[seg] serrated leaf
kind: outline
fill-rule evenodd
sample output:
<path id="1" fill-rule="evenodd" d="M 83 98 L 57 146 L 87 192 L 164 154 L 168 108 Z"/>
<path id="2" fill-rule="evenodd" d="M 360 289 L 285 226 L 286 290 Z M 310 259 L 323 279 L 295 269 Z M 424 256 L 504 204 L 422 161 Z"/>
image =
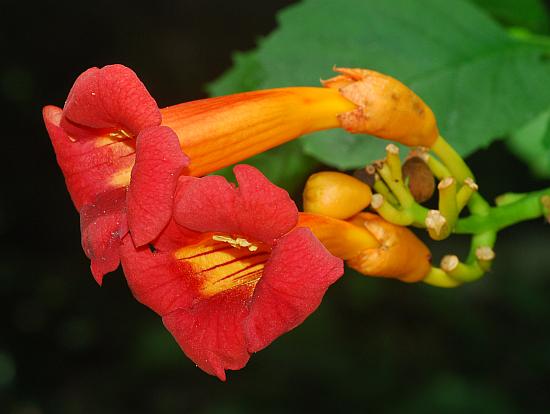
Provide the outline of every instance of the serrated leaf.
<path id="1" fill-rule="evenodd" d="M 508 141 L 508 145 L 511 150 L 528 164 L 534 174 L 541 178 L 550 178 L 550 110 L 547 110 L 515 132 Z"/>
<path id="2" fill-rule="evenodd" d="M 262 88 L 296 85 L 315 85 L 319 76 L 326 78 L 332 75 L 330 69 L 334 65 L 371 68 L 395 76 L 413 89 L 430 105 L 436 114 L 442 133 L 463 156 L 485 146 L 494 140 L 508 135 L 550 106 L 550 87 L 540 87 L 550 83 L 549 48 L 512 38 L 482 10 L 466 0 L 394 0 L 390 3 L 385 0 L 349 0 L 342 2 L 327 0 L 307 0 L 283 11 L 279 16 L 279 28 L 264 40 L 255 55 L 255 63 L 262 68 Z M 359 167 L 381 156 L 379 143 L 365 144 L 358 138 L 350 138 L 343 133 L 333 134 L 334 140 L 345 149 L 335 152 L 334 145 L 326 145 L 328 134 L 304 138 L 304 144 L 308 153 L 334 166 L 350 168 Z"/>

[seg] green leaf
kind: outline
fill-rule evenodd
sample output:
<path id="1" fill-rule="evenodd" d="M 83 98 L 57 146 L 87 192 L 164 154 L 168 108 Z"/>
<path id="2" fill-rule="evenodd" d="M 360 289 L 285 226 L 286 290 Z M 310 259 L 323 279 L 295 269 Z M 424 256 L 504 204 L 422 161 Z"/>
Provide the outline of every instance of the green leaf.
<path id="1" fill-rule="evenodd" d="M 499 21 L 508 26 L 520 26 L 528 29 L 534 32 L 543 33 L 547 33 L 550 27 L 548 13 L 545 4 L 542 0 L 473 0 L 476 4 L 485 9 L 495 17 Z"/>
<path id="2" fill-rule="evenodd" d="M 257 155 L 242 162 L 257 167 L 272 182 L 277 185 L 286 189 L 292 195 L 296 195 L 303 187 L 306 180 L 309 175 L 319 164 L 315 159 L 304 154 L 298 141 L 292 141 L 283 145 Z M 232 168 L 228 167 L 218 171 L 214 174 L 222 175 L 231 181 L 235 181 Z"/>
<path id="3" fill-rule="evenodd" d="M 509 148 L 517 155 L 527 163 L 535 175 L 541 178 L 550 178 L 550 110 L 547 110 L 514 133 L 508 141 Z"/>
<path id="4" fill-rule="evenodd" d="M 547 125 L 545 133 L 542 138 L 541 142 L 544 150 L 546 151 L 544 152 L 550 153 L 550 120 L 549 118 Z"/>
<path id="5" fill-rule="evenodd" d="M 306 136 L 301 139 L 304 152 L 316 158 L 323 163 L 330 165 L 342 170 L 347 170 L 361 167 L 366 165 L 365 158 L 374 160 L 377 153 L 379 158 L 385 157 L 385 147 L 388 145 L 389 141 L 371 137 L 367 139 L 365 135 L 353 135 L 340 130 L 330 130 L 316 133 L 315 135 Z M 399 145 L 403 149 L 403 145 Z"/>
<path id="6" fill-rule="evenodd" d="M 391 5 L 385 0 L 350 0 L 343 2 L 328 0 L 307 0 L 283 11 L 279 16 L 279 28 L 266 38 L 252 56 L 248 55 L 248 70 L 237 67 L 232 73 L 234 85 L 238 85 L 237 73 L 247 73 L 254 66 L 261 74 L 261 88 L 297 85 L 316 85 L 319 76 L 326 78 L 332 76 L 330 68 L 334 65 L 371 68 L 395 76 L 413 89 L 430 105 L 436 114 L 442 133 L 463 156 L 486 146 L 494 140 L 508 135 L 550 106 L 550 87 L 541 87 L 550 83 L 550 53 L 547 47 L 512 38 L 480 8 L 465 0 L 392 0 Z M 344 168 L 358 167 L 383 156 L 382 143 L 366 136 L 350 138 L 346 133 L 339 131 L 314 135 L 303 140 L 306 152 L 333 166 Z"/>

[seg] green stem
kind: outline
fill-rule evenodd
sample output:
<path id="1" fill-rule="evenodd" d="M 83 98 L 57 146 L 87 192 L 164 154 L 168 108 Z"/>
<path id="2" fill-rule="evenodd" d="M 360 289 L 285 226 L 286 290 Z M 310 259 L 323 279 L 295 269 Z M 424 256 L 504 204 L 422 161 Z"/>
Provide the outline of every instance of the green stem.
<path id="1" fill-rule="evenodd" d="M 527 43 L 534 45 L 550 48 L 550 37 L 541 35 L 535 34 L 524 28 L 520 27 L 511 27 L 508 31 L 509 36 L 514 39 Z"/>
<path id="2" fill-rule="evenodd" d="M 441 160 L 456 180 L 461 183 L 468 177 L 475 179 L 473 174 L 462 158 L 446 141 L 441 135 L 438 138 L 432 146 L 431 149 Z"/>
<path id="3" fill-rule="evenodd" d="M 516 201 L 496 207 L 490 208 L 482 215 L 473 215 L 459 220 L 456 225 L 455 229 L 455 233 L 462 234 L 477 234 L 489 231 L 497 232 L 502 229 L 517 223 L 543 216 L 545 212 L 541 199 L 544 196 L 550 196 L 550 188 L 526 194 L 520 198 Z"/>
<path id="4" fill-rule="evenodd" d="M 438 156 L 458 182 L 462 184 L 466 178 L 470 178 L 476 180 L 472 172 L 460 155 L 455 151 L 453 147 L 449 145 L 443 137 L 440 135 L 430 149 Z M 482 215 L 486 214 L 490 208 L 489 204 L 482 196 L 477 193 L 474 193 L 468 205 L 472 213 L 478 215 Z"/>

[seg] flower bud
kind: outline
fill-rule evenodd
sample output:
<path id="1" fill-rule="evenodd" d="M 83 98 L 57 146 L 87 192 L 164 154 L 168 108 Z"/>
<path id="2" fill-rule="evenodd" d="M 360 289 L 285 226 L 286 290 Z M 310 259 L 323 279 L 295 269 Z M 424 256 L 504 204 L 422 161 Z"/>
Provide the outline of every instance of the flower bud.
<path id="1" fill-rule="evenodd" d="M 353 133 L 364 133 L 391 140 L 410 146 L 422 146 L 429 147 L 433 145 L 439 134 L 434 114 L 431 110 L 413 91 L 397 80 L 391 77 L 371 70 L 343 68 L 334 68 L 340 75 L 323 82 L 323 86 L 339 90 L 342 95 L 358 106 L 356 109 L 339 115 L 342 127 Z"/>
<path id="2" fill-rule="evenodd" d="M 432 196 L 435 189 L 435 179 L 427 164 L 420 157 L 411 157 L 405 161 L 402 167 L 403 178 L 408 184 L 408 186 L 416 202 L 421 203 L 429 200 Z"/>
<path id="3" fill-rule="evenodd" d="M 379 244 L 375 237 L 364 227 L 359 227 L 346 221 L 333 218 L 326 216 L 315 214 L 300 212 L 297 226 L 309 228 L 331 254 L 345 260 L 356 257 L 363 251 L 379 247 Z"/>
<path id="4" fill-rule="evenodd" d="M 348 266 L 366 275 L 398 279 L 407 282 L 414 282 L 424 279 L 431 269 L 431 254 L 428 248 L 407 228 L 389 223 L 376 214 L 368 213 L 361 213 L 347 221 L 353 224 L 367 229 L 380 243 L 379 247 L 364 250 L 357 256 L 347 261 Z"/>
<path id="5" fill-rule="evenodd" d="M 303 196 L 305 212 L 319 214 L 335 218 L 344 219 L 351 217 L 366 208 L 370 203 L 372 195 L 371 189 L 368 185 L 357 179 L 346 174 L 335 172 L 320 172 L 310 176 L 305 186 Z"/>

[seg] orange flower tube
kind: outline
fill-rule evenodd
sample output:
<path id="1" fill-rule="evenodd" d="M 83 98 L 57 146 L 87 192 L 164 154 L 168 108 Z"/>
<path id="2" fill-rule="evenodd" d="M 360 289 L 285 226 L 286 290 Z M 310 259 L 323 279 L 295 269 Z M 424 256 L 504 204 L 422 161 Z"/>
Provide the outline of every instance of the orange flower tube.
<path id="1" fill-rule="evenodd" d="M 356 108 L 355 104 L 346 99 L 336 90 L 311 87 L 290 87 L 243 93 L 189 102 L 161 109 L 162 123 L 175 131 L 178 136 L 182 150 L 190 159 L 186 174 L 194 176 L 200 176 L 237 162 L 267 150 L 305 134 L 315 131 L 340 127 L 338 115 Z"/>

